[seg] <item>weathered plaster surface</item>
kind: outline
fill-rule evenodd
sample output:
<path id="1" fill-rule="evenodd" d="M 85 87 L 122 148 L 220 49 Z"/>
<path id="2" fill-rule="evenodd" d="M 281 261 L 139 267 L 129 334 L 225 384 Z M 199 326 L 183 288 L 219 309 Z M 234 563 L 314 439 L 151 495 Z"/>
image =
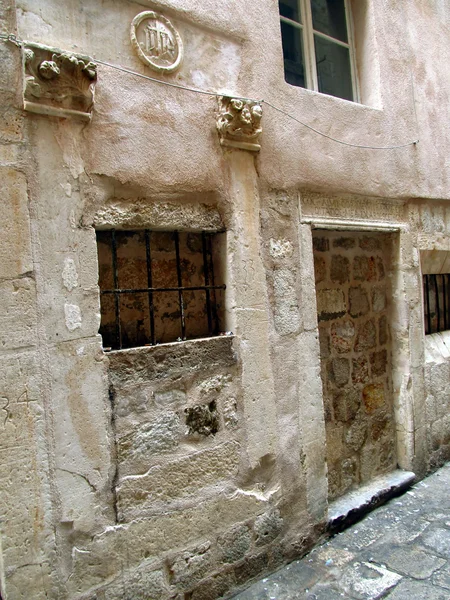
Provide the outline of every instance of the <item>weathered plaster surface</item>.
<path id="1" fill-rule="evenodd" d="M 265 99 L 329 136 L 354 144 L 383 147 L 420 139 L 419 144 L 392 150 L 373 150 L 341 145 L 317 134 L 263 103 L 259 153 L 221 147 L 217 127 L 218 98 L 158 84 L 99 64 L 91 123 L 26 113 L 22 109 L 22 66 L 18 47 L 0 40 L 0 170 L 3 208 L 0 266 L 1 325 L 0 416 L 1 485 L 0 489 L 1 593 L 5 600 L 32 598 L 111 600 L 122 598 L 124 585 L 132 598 L 211 600 L 227 594 L 255 576 L 305 552 L 322 534 L 327 511 L 327 453 L 316 307 L 338 306 L 339 297 L 316 295 L 312 239 L 314 228 L 391 233 L 393 243 L 390 279 L 391 294 L 392 390 L 399 467 L 422 474 L 448 457 L 447 355 L 443 344 L 423 338 L 420 252 L 450 252 L 448 70 L 450 12 L 444 1 L 353 2 L 361 105 L 287 85 L 284 81 L 277 2 L 112 1 L 0 0 L 0 31 L 123 66 L 158 79 L 226 96 Z M 226 285 L 226 328 L 230 336 L 107 353 L 101 349 L 96 229 L 227 230 L 222 259 Z M 132 51 L 129 30 L 132 19 L 144 9 L 159 11 L 172 20 L 183 39 L 186 57 L 176 74 L 153 75 Z"/>

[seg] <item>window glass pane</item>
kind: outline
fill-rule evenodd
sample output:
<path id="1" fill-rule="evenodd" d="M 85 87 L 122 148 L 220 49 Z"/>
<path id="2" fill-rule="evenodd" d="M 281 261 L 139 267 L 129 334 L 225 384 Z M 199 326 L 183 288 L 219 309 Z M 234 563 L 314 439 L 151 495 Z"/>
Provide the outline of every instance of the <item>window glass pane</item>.
<path id="1" fill-rule="evenodd" d="M 304 56 L 302 38 L 302 29 L 295 27 L 281 21 L 281 27 L 283 50 L 284 59 L 285 77 L 286 82 L 292 85 L 302 87 L 306 87 L 306 82 L 304 64 Z"/>
<path id="2" fill-rule="evenodd" d="M 314 36 L 315 42 L 316 61 L 319 91 L 323 93 L 349 100 L 353 100 L 353 96 L 349 49 L 318 36 Z"/>
<path id="3" fill-rule="evenodd" d="M 301 22 L 301 18 L 300 13 L 299 4 L 298 0 L 279 0 L 279 11 L 281 16 L 288 18 L 297 22 Z"/>
<path id="4" fill-rule="evenodd" d="M 313 26 L 314 29 L 320 32 L 345 42 L 348 42 L 344 0 L 312 0 L 311 3 Z"/>

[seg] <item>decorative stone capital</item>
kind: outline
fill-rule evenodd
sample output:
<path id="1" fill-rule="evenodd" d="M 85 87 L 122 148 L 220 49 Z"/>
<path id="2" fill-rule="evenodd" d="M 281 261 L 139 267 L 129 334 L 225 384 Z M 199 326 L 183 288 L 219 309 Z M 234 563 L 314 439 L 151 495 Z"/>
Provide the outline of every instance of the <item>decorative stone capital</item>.
<path id="1" fill-rule="evenodd" d="M 253 100 L 239 99 L 223 96 L 219 98 L 219 115 L 217 121 L 217 128 L 219 133 L 220 145 L 252 151 L 260 151 L 260 146 L 259 140 L 262 130 L 261 126 L 262 110 L 261 104 Z"/>
<path id="2" fill-rule="evenodd" d="M 94 87 L 97 76 L 97 66 L 90 57 L 78 55 L 55 48 L 48 47 L 40 44 L 28 43 L 23 45 L 24 109 L 31 112 L 60 117 L 76 117 L 85 120 L 90 120 L 94 102 Z"/>

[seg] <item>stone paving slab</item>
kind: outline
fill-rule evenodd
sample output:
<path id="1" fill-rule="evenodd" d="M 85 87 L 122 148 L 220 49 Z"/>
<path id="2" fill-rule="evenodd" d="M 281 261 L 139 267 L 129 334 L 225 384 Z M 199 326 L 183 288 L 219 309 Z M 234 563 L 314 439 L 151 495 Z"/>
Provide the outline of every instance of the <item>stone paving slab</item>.
<path id="1" fill-rule="evenodd" d="M 391 600 L 450 600 L 450 462 L 444 467 L 416 485 L 410 490 L 367 515 L 364 519 L 315 549 L 301 560 L 295 561 L 270 576 L 259 581 L 233 598 L 235 600 L 377 600 L 382 597 Z"/>

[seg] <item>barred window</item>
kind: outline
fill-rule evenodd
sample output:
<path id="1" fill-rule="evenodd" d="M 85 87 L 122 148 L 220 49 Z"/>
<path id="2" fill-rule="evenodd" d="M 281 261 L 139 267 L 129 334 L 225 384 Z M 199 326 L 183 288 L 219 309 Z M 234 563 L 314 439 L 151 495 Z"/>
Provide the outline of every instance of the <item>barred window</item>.
<path id="1" fill-rule="evenodd" d="M 450 329 L 450 274 L 424 274 L 423 279 L 424 307 L 425 333 L 430 334 Z"/>
<path id="2" fill-rule="evenodd" d="M 225 286 L 222 282 L 220 248 L 223 235 L 219 233 L 139 230 L 113 230 L 97 230 L 97 240 L 101 302 L 101 322 L 100 331 L 105 349 L 119 349 L 219 335 L 223 320 Z"/>

